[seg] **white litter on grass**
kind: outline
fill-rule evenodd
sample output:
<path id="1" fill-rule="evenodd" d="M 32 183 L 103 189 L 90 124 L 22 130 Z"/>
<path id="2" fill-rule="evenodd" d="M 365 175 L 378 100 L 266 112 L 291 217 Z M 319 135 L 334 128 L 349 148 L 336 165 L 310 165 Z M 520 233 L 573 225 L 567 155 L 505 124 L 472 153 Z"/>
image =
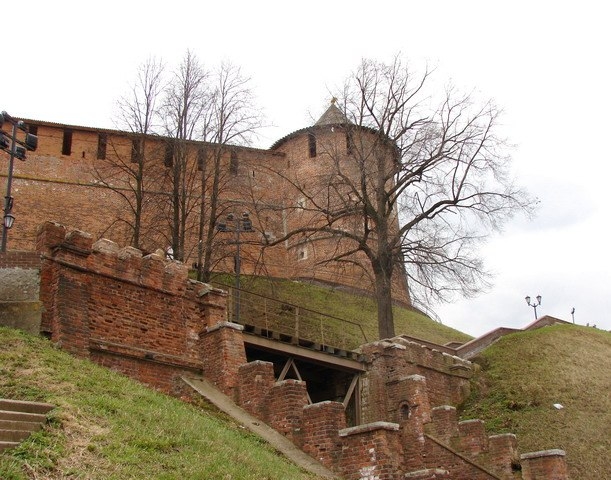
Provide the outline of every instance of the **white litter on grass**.
<path id="1" fill-rule="evenodd" d="M 560 410 L 564 408 L 564 406 L 562 404 L 556 403 L 552 405 L 558 410 Z"/>

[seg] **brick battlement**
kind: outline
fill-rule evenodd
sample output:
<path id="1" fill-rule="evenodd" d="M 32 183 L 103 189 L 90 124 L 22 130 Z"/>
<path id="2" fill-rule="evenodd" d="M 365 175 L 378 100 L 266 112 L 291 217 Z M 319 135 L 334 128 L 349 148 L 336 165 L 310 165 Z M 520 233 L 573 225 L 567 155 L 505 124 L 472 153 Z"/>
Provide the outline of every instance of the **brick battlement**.
<path id="1" fill-rule="evenodd" d="M 265 422 L 321 463 L 348 480 L 416 478 L 421 480 L 443 478 L 479 480 L 497 479 L 514 480 L 520 477 L 515 467 L 522 461 L 522 480 L 567 480 L 566 465 L 562 451 L 539 452 L 518 458 L 515 435 L 487 436 L 480 420 L 458 422 L 455 408 L 445 404 L 457 403 L 466 397 L 471 370 L 470 362 L 403 338 L 375 342 L 361 346 L 366 372 L 358 374 L 358 408 L 362 410 L 362 424 L 347 428 L 346 406 L 341 402 L 328 400 L 312 404 L 305 381 L 294 379 L 276 380 L 274 364 L 259 360 L 247 362 L 242 326 L 226 321 L 227 294 L 206 284 L 189 280 L 187 268 L 181 263 L 165 259 L 162 253 L 145 254 L 131 247 L 121 248 L 109 240 L 93 241 L 92 235 L 47 221 L 38 231 L 37 243 L 41 259 L 41 300 L 45 307 L 42 328 L 61 348 L 119 371 L 165 392 L 182 397 L 190 393 L 180 376 L 201 375 L 251 414 Z"/>
<path id="2" fill-rule="evenodd" d="M 178 262 L 167 260 L 159 253 L 145 255 L 139 250 L 129 247 L 121 248 L 113 242 L 104 239 L 94 242 L 91 235 L 75 230 L 70 231 L 58 223 L 46 222 L 38 231 L 37 245 L 42 258 L 41 273 L 41 300 L 45 307 L 40 328 L 65 349 L 136 377 L 141 380 L 171 393 L 182 384 L 179 379 L 181 373 L 202 372 L 203 364 L 201 334 L 210 326 L 226 319 L 226 293 L 209 285 L 189 280 L 187 267 Z"/>

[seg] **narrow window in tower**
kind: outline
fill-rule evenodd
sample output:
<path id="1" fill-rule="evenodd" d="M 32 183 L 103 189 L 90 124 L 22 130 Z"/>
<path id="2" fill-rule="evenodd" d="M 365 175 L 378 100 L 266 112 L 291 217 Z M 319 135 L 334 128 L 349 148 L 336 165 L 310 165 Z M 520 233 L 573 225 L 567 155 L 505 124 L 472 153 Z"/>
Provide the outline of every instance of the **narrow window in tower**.
<path id="1" fill-rule="evenodd" d="M 317 154 L 316 137 L 313 133 L 309 133 L 308 135 L 309 155 L 310 158 L 316 157 Z"/>
<path id="2" fill-rule="evenodd" d="M 64 129 L 63 134 L 62 151 L 62 155 L 71 155 L 72 139 L 72 130 L 68 129 Z"/>
<path id="3" fill-rule="evenodd" d="M 105 133 L 99 133 L 98 136 L 97 158 L 98 159 L 105 159 L 106 157 L 107 141 L 107 134 Z"/>
<path id="4" fill-rule="evenodd" d="M 200 147 L 202 148 L 198 149 L 197 156 L 197 163 L 198 169 L 199 171 L 203 171 L 205 170 L 206 160 L 206 151 L 204 147 Z"/>
<path id="5" fill-rule="evenodd" d="M 133 138 L 132 140 L 131 157 L 131 162 L 133 163 L 137 163 L 140 161 L 142 153 L 142 139 L 138 138 Z"/>
<path id="6" fill-rule="evenodd" d="M 230 156 L 230 172 L 233 176 L 238 174 L 238 158 L 236 150 L 232 150 Z"/>
<path id="7" fill-rule="evenodd" d="M 297 246 L 297 259 L 298 261 L 305 260 L 308 258 L 308 251 L 307 244 L 304 243 Z"/>
<path id="8" fill-rule="evenodd" d="M 354 142 L 353 138 L 352 131 L 347 131 L 346 134 L 346 151 L 348 155 L 351 155 L 354 151 Z"/>
<path id="9" fill-rule="evenodd" d="M 173 165 L 174 151 L 174 147 L 173 142 L 169 141 L 166 144 L 165 148 L 164 161 L 164 166 L 168 167 L 172 167 Z"/>

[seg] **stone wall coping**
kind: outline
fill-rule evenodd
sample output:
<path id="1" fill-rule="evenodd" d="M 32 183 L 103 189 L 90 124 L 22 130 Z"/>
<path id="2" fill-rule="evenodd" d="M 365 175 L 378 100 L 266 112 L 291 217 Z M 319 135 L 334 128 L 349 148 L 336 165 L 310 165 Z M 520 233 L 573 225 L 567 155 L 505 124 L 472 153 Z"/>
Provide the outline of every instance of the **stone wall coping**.
<path id="1" fill-rule="evenodd" d="M 341 405 L 341 402 L 337 402 L 329 400 L 319 402 L 304 406 L 303 409 L 305 410 L 321 408 L 329 404 L 336 404 L 336 403 Z"/>
<path id="2" fill-rule="evenodd" d="M 437 475 L 448 475 L 449 473 L 448 471 L 443 469 L 437 468 L 433 468 L 431 469 L 425 469 L 411 472 L 404 475 L 404 478 L 416 478 L 424 476 Z"/>
<path id="3" fill-rule="evenodd" d="M 432 410 L 435 411 L 443 410 L 448 411 L 455 411 L 456 409 L 457 408 L 449 405 L 443 405 L 441 406 L 433 407 Z"/>
<path id="4" fill-rule="evenodd" d="M 468 420 L 464 420 L 459 422 L 459 425 L 475 424 L 476 423 L 483 424 L 484 422 L 483 420 L 479 419 L 472 419 Z"/>
<path id="5" fill-rule="evenodd" d="M 257 359 L 249 362 L 243 365 L 243 366 L 248 365 L 265 365 L 269 364 L 273 365 L 273 362 L 266 361 Z"/>
<path id="6" fill-rule="evenodd" d="M 488 437 L 489 439 L 502 438 L 516 438 L 517 440 L 517 436 L 515 434 L 511 433 L 503 433 L 505 434 L 501 434 L 491 435 Z"/>
<path id="7" fill-rule="evenodd" d="M 526 454 L 521 454 L 520 458 L 521 460 L 537 458 L 553 456 L 560 456 L 564 457 L 567 453 L 563 450 L 559 449 L 552 449 L 543 451 L 524 453 Z"/>
<path id="8" fill-rule="evenodd" d="M 242 331 L 244 330 L 244 326 L 243 326 L 239 324 L 227 321 L 223 321 L 216 324 L 212 326 L 206 328 L 206 332 L 208 333 L 225 328 L 230 328 L 235 330 Z"/>
<path id="9" fill-rule="evenodd" d="M 338 432 L 340 437 L 343 437 L 358 434 L 370 432 L 378 430 L 398 431 L 400 426 L 396 423 L 387 422 L 381 421 L 371 423 L 343 429 Z"/>
<path id="10" fill-rule="evenodd" d="M 275 382 L 276 387 L 277 386 L 291 384 L 305 384 L 305 381 L 296 379 L 286 379 L 284 380 Z"/>

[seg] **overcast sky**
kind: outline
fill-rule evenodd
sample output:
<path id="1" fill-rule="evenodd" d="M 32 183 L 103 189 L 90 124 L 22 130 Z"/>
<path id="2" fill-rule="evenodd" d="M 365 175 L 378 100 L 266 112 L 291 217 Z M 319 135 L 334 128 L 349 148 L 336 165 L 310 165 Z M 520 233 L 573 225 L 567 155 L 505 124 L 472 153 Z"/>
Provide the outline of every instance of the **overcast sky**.
<path id="1" fill-rule="evenodd" d="M 4 2 L 2 8 L 3 63 L 0 67 L 0 108 L 15 116 L 78 125 L 113 128 L 116 99 L 132 84 L 137 66 L 153 55 L 161 58 L 170 66 L 178 63 L 188 48 L 209 68 L 225 59 L 241 67 L 250 78 L 269 125 L 255 146 L 266 148 L 289 132 L 309 125 L 328 107 L 330 89 L 342 82 L 364 57 L 388 61 L 399 51 L 419 68 L 427 64 L 437 67 L 438 77 L 471 91 L 481 99 L 493 98 L 504 111 L 504 133 L 512 143 L 513 171 L 522 184 L 542 201 L 537 217 L 532 221 L 517 219 L 489 241 L 484 252 L 488 268 L 495 274 L 494 287 L 477 298 L 433 307 L 445 324 L 476 336 L 499 326 L 522 327 L 534 320 L 534 310 L 526 305 L 525 296 L 543 295 L 539 316 L 547 314 L 571 321 L 571 309 L 575 307 L 575 322 L 611 329 L 611 263 L 608 244 L 611 217 L 607 194 L 611 187 L 609 142 L 611 127 L 611 30 L 605 1 L 388 1 L 221 1 L 213 2 L 109 0 L 102 2 L 31 0 L 25 3 Z"/>

